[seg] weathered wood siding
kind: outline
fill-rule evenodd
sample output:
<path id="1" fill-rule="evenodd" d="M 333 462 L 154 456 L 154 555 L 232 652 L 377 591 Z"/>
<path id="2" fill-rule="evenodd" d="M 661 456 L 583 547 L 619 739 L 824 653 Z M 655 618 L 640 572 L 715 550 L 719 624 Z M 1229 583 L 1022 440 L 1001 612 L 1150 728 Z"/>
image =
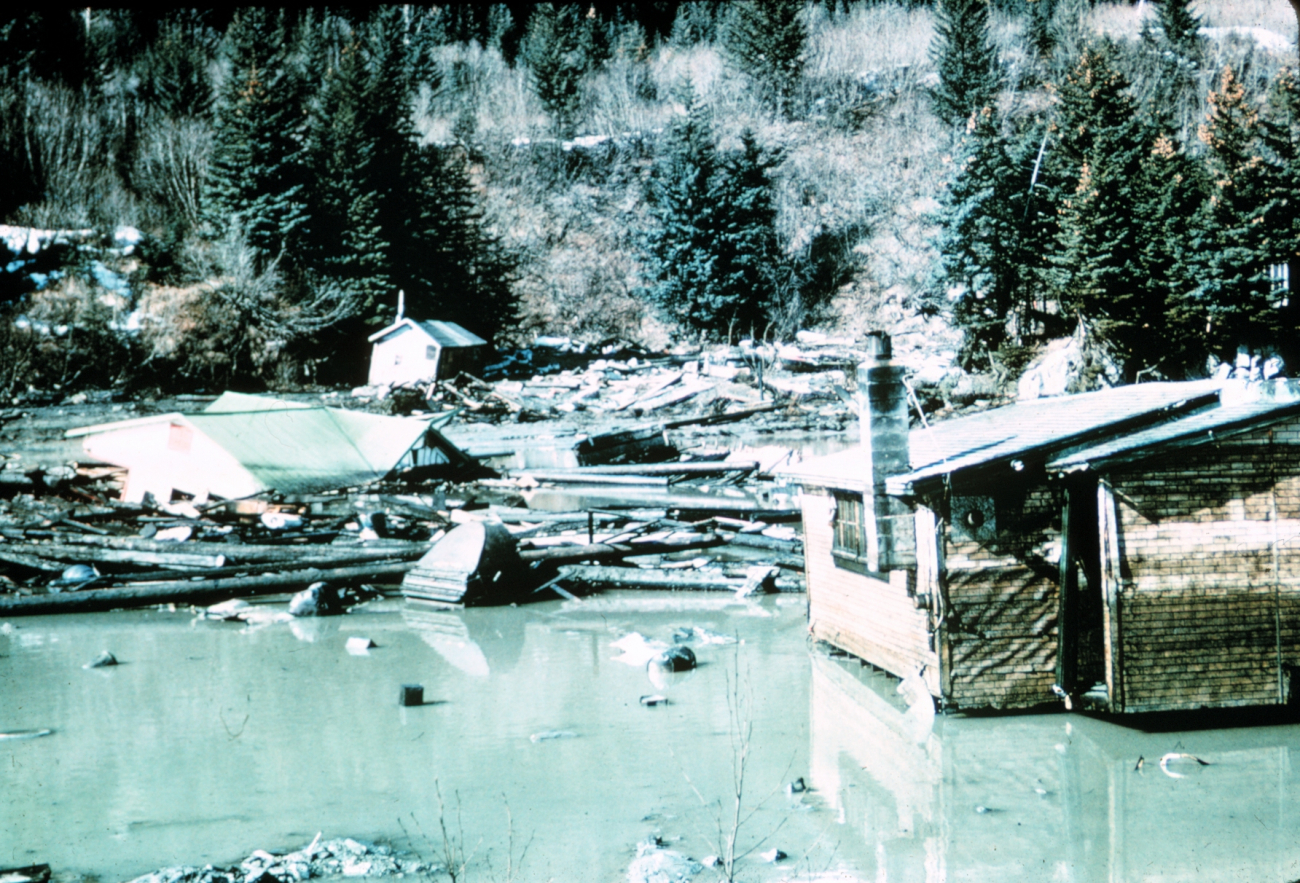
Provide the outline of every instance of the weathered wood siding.
<path id="1" fill-rule="evenodd" d="M 1121 561 L 1117 610 L 1120 657 L 1118 696 L 1111 696 L 1117 710 L 1136 711 L 1281 703 L 1287 700 L 1290 666 L 1300 662 L 1300 420 L 1175 454 L 1108 475 L 1118 518 Z"/>
<path id="2" fill-rule="evenodd" d="M 919 606 L 914 595 L 908 590 L 908 571 L 893 571 L 889 582 L 837 566 L 832 553 L 834 499 L 829 495 L 806 490 L 801 497 L 811 634 L 903 678 L 920 669 L 932 694 L 938 695 L 938 657 L 930 647 L 928 610 Z"/>
<path id="3" fill-rule="evenodd" d="M 1061 499 L 1059 491 L 1041 484 L 1026 492 L 1013 489 L 995 497 L 996 522 L 992 537 L 980 540 L 963 537 L 959 531 L 946 530 L 944 555 L 946 591 L 945 636 L 951 661 L 946 666 L 951 689 L 947 698 L 959 707 L 1025 707 L 1054 700 L 1051 688 L 1056 679 L 1057 629 Z"/>

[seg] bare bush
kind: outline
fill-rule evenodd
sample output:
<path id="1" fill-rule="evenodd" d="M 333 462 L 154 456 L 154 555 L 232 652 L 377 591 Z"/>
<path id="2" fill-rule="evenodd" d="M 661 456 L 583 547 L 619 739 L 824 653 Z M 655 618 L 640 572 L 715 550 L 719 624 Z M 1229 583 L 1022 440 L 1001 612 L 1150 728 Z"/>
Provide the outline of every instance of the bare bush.
<path id="1" fill-rule="evenodd" d="M 449 44 L 438 47 L 431 57 L 436 71 L 435 82 L 422 84 L 415 100 L 414 121 L 424 143 L 446 143 L 457 139 L 457 126 L 464 133 L 468 121 L 475 142 L 498 145 L 520 138 L 533 138 L 547 130 L 548 118 L 528 83 L 526 70 L 522 66 L 510 67 L 497 48 L 483 48 L 473 41 L 465 44 Z"/>
<path id="2" fill-rule="evenodd" d="M 181 219 L 188 228 L 196 227 L 200 220 L 202 190 L 211 153 L 212 136 L 210 123 L 190 118 L 173 119 L 159 115 L 151 115 L 142 121 L 139 145 L 132 180 L 143 196 L 164 206 Z"/>
<path id="3" fill-rule="evenodd" d="M 28 164 L 33 169 L 44 198 L 40 203 L 24 206 L 14 217 L 18 223 L 41 227 L 106 226 L 137 223 L 138 207 L 114 170 L 114 161 L 120 149 L 126 122 L 105 103 L 96 105 L 65 86 L 34 81 L 26 89 L 26 120 Z"/>

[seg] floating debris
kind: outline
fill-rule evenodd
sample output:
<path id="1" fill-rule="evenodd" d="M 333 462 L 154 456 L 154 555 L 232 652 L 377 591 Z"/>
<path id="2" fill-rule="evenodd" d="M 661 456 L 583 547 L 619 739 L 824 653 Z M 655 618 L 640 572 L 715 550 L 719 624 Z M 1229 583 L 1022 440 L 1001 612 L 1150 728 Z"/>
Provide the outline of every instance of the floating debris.
<path id="1" fill-rule="evenodd" d="M 554 730 L 535 733 L 528 738 L 534 743 L 556 740 L 576 738 L 577 734 L 573 732 L 564 730 Z"/>
<path id="2" fill-rule="evenodd" d="M 86 669 L 100 668 L 119 665 L 119 663 L 115 656 L 110 652 L 105 650 L 94 659 L 83 666 Z"/>
<path id="3" fill-rule="evenodd" d="M 279 855 L 257 849 L 237 867 L 206 867 L 178 866 L 168 867 L 136 878 L 129 883 L 252 883 L 259 880 L 300 881 L 313 877 L 360 876 L 375 877 L 414 874 L 432 875 L 442 871 L 440 866 L 397 855 L 388 846 L 364 843 L 348 838 L 325 841 L 318 834 L 309 845 L 295 852 Z"/>

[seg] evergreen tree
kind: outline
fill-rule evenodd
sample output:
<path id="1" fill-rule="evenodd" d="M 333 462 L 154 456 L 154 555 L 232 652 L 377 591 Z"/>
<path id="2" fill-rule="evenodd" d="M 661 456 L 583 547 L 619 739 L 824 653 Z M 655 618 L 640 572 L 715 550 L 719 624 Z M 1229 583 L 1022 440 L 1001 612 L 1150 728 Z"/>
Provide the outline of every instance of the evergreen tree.
<path id="1" fill-rule="evenodd" d="M 1149 152 L 1143 158 L 1136 186 L 1135 218 L 1137 223 L 1139 275 L 1132 281 L 1151 308 L 1143 333 L 1146 364 L 1165 377 L 1175 378 L 1197 376 L 1204 366 L 1207 354 L 1205 335 L 1206 318 L 1196 298 L 1197 248 L 1196 233 L 1192 224 L 1207 196 L 1204 166 L 1177 146 L 1174 140 L 1163 134 L 1157 136 Z"/>
<path id="2" fill-rule="evenodd" d="M 1199 134 L 1206 147 L 1206 163 L 1211 181 L 1211 194 L 1198 221 L 1200 265 L 1196 295 L 1206 312 L 1211 344 L 1221 357 L 1230 357 L 1241 344 L 1257 350 L 1277 342 L 1281 317 L 1271 299 L 1268 269 L 1279 248 L 1272 239 L 1275 228 L 1267 222 L 1276 194 L 1274 169 L 1265 161 L 1260 116 L 1231 68 L 1225 66 L 1216 89 L 1208 96 L 1210 111 Z"/>
<path id="3" fill-rule="evenodd" d="M 1024 157 L 1003 139 L 995 109 L 987 106 L 973 115 L 960 148 L 957 172 L 945 196 L 942 231 L 939 241 L 941 263 L 937 285 L 943 293 L 955 285 L 960 293 L 952 308 L 954 322 L 965 331 L 962 359 L 967 368 L 987 367 L 991 357 L 1006 343 L 1019 344 L 1034 325 L 1034 294 L 1037 289 L 1035 269 L 1043 254 L 1034 232 L 1039 231 L 1037 212 L 1031 212 L 1033 168 L 1024 166 Z"/>
<path id="4" fill-rule="evenodd" d="M 303 80 L 288 56 L 289 30 L 284 13 L 253 7 L 239 10 L 225 35 L 225 48 L 230 67 L 219 89 L 206 203 L 207 217 L 219 232 L 236 227 L 265 261 L 295 251 L 308 220 L 305 164 L 306 98 Z"/>
<path id="5" fill-rule="evenodd" d="M 803 71 L 807 38 L 803 0 L 745 0 L 732 5 L 726 35 L 725 49 L 736 65 L 760 85 L 780 113 L 790 114 Z"/>
<path id="6" fill-rule="evenodd" d="M 1064 313 L 1081 316 L 1090 328 L 1114 347 L 1124 360 L 1131 380 L 1149 353 L 1143 345 L 1144 330 L 1159 320 L 1164 304 L 1150 302 L 1136 281 L 1140 278 L 1137 182 L 1146 140 L 1126 80 L 1113 66 L 1114 47 L 1105 42 L 1085 49 L 1074 70 L 1060 88 L 1058 159 L 1068 165 L 1062 182 L 1069 182 L 1061 195 L 1058 246 L 1048 278 L 1051 291 Z"/>
<path id="7" fill-rule="evenodd" d="M 949 127 L 963 126 L 972 114 L 994 102 L 1001 82 L 996 50 L 989 35 L 989 0 L 939 0 L 935 23 L 935 37 L 929 51 L 939 73 L 939 82 L 931 92 L 931 103 L 935 113 Z"/>
<path id="8" fill-rule="evenodd" d="M 395 253 L 395 282 L 406 291 L 411 315 L 452 320 L 490 341 L 512 319 L 514 306 L 511 286 L 516 261 L 488 229 L 468 174 L 468 159 L 461 149 L 425 147 L 411 151 L 405 159 L 404 176 L 410 182 L 403 208 L 408 217 L 407 234 L 399 240 Z"/>
<path id="9" fill-rule="evenodd" d="M 1287 364 L 1290 376 L 1300 376 L 1300 78 L 1294 68 L 1287 67 L 1279 71 L 1270 87 L 1261 138 L 1274 171 L 1272 191 L 1264 217 L 1270 240 L 1276 246 L 1269 256 L 1269 264 L 1286 268 L 1287 289 L 1274 295 L 1281 300 L 1281 337 L 1277 345 Z"/>
<path id="10" fill-rule="evenodd" d="M 574 132 L 580 104 L 580 86 L 584 77 L 598 66 L 608 55 L 608 43 L 596 17 L 582 6 L 574 3 L 541 3 L 532 10 L 522 48 L 522 56 L 529 69 L 535 91 L 553 117 L 561 134 L 569 135 Z"/>
<path id="11" fill-rule="evenodd" d="M 1146 115 L 1157 129 L 1167 131 L 1181 143 L 1189 141 L 1200 112 L 1200 82 L 1203 56 L 1199 17 L 1190 10 L 1189 0 L 1161 0 L 1155 25 L 1144 23 L 1141 38 L 1145 49 L 1143 69 L 1137 80 L 1139 91 L 1144 97 Z"/>
<path id="12" fill-rule="evenodd" d="M 655 224 L 646 241 L 646 259 L 652 284 L 647 293 L 678 323 L 716 338 L 736 332 L 759 333 L 767 326 L 776 291 L 775 279 L 779 254 L 775 234 L 775 215 L 768 176 L 777 159 L 761 149 L 751 134 L 744 134 L 740 150 L 720 156 L 714 145 L 711 121 L 704 105 L 689 95 L 689 112 L 674 125 L 668 152 L 654 170 L 648 197 Z"/>
<path id="13" fill-rule="evenodd" d="M 140 95 L 144 103 L 171 117 L 207 118 L 211 114 L 213 102 L 212 89 L 207 70 L 216 53 L 218 41 L 214 32 L 192 13 L 182 11 L 172 13 L 158 25 L 158 35 L 144 54 L 141 72 Z"/>

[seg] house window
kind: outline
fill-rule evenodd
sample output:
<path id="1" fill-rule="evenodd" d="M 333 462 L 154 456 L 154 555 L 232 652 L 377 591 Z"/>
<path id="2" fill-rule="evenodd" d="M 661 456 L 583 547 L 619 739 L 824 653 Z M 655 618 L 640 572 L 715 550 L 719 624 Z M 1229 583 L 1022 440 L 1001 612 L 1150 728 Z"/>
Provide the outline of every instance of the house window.
<path id="1" fill-rule="evenodd" d="M 837 565 L 860 571 L 865 567 L 867 550 L 866 545 L 865 516 L 864 497 L 860 495 L 835 493 L 834 497 L 835 509 L 832 524 L 833 528 L 832 553 Z"/>
<path id="2" fill-rule="evenodd" d="M 432 361 L 437 359 L 438 355 L 438 347 L 434 345 L 428 345 L 426 348 L 426 360 Z"/>

